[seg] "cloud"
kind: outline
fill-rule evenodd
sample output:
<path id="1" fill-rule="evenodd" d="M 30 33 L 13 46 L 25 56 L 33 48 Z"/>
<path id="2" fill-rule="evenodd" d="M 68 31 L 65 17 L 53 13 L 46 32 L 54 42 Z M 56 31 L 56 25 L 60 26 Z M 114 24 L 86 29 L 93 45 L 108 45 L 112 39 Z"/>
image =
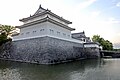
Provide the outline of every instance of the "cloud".
<path id="1" fill-rule="evenodd" d="M 98 11 L 94 11 L 91 13 L 91 17 L 96 18 L 98 16 L 100 16 L 98 15 L 102 12 Z"/>
<path id="2" fill-rule="evenodd" d="M 116 18 L 110 17 L 112 18 L 109 18 L 107 22 L 111 24 L 116 24 L 120 23 L 120 20 L 114 19 Z"/>
<path id="3" fill-rule="evenodd" d="M 91 37 L 96 34 L 102 35 L 100 36 L 106 39 L 106 40 L 110 40 L 112 42 L 116 42 L 117 41 L 118 43 L 118 39 L 120 42 L 120 38 L 119 40 L 118 37 L 114 37 L 116 38 L 113 37 L 117 34 L 115 31 L 115 27 L 112 26 L 117 26 L 115 24 L 119 22 L 120 21 L 118 21 L 114 18 L 112 17 L 106 20 L 100 20 L 99 17 L 100 12 L 98 11 L 99 12 L 92 12 L 92 14 L 93 16 L 88 15 L 84 14 L 86 15 L 81 14 L 83 15 L 79 15 L 79 20 L 78 18 L 75 22 L 74 20 L 75 23 L 73 24 L 76 29 L 76 32 L 83 31 L 83 29 L 86 33 L 86 35 Z M 97 13 L 98 17 L 96 16 L 95 18 L 93 14 L 96 14 Z"/>
<path id="4" fill-rule="evenodd" d="M 119 2 L 115 5 L 118 7 L 120 7 L 120 2 Z"/>
<path id="5" fill-rule="evenodd" d="M 80 9 L 78 10 L 83 9 L 84 9 L 91 5 L 98 0 L 88 0 L 87 1 L 80 3 L 77 7 Z"/>
<path id="6" fill-rule="evenodd" d="M 119 48 L 120 50 L 120 33 L 117 33 L 113 38 L 112 43 L 113 41 L 114 47 L 115 48 Z"/>
<path id="7" fill-rule="evenodd" d="M 115 49 L 120 49 L 120 43 L 114 43 L 113 45 Z"/>
<path id="8" fill-rule="evenodd" d="M 120 45 L 120 33 L 116 33 L 113 38 L 112 40 L 114 44 L 115 44 L 119 43 Z"/>

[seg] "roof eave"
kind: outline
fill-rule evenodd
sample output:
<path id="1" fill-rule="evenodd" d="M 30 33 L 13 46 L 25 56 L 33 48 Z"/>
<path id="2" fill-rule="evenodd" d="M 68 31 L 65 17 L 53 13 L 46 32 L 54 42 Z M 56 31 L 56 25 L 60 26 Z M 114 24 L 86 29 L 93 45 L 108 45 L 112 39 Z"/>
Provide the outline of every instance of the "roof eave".
<path id="1" fill-rule="evenodd" d="M 24 22 L 32 19 L 45 14 L 48 12 L 45 11 L 39 14 L 33 15 L 29 17 L 21 19 L 19 19 L 19 21 Z"/>
<path id="2" fill-rule="evenodd" d="M 48 17 L 49 21 L 58 25 L 61 25 L 62 27 L 67 29 L 71 31 L 75 30 L 75 28 L 72 28 L 65 25 L 59 22 L 52 19 Z"/>
<path id="3" fill-rule="evenodd" d="M 99 43 L 95 42 L 90 42 L 88 43 L 83 43 L 86 44 L 94 44 L 101 45 Z"/>
<path id="4" fill-rule="evenodd" d="M 50 11 L 47 11 L 48 13 L 57 18 L 58 18 L 63 21 L 67 23 L 67 24 L 71 24 L 73 23 L 57 15 Z"/>
<path id="5" fill-rule="evenodd" d="M 39 23 L 48 21 L 60 26 L 62 26 L 62 27 L 67 29 L 71 31 L 75 30 L 75 29 L 67 26 L 63 24 L 52 19 L 47 16 L 47 17 L 40 20 L 35 21 L 30 23 L 25 24 L 19 27 L 19 28 L 23 28 L 31 25 L 38 24 Z"/>
<path id="6" fill-rule="evenodd" d="M 63 21 L 67 23 L 67 24 L 71 24 L 73 23 L 55 14 L 48 10 L 47 10 L 43 12 L 39 14 L 38 14 L 25 18 L 19 20 L 19 21 L 24 22 L 32 19 L 45 14 L 49 14 L 57 18 L 58 18 Z"/>

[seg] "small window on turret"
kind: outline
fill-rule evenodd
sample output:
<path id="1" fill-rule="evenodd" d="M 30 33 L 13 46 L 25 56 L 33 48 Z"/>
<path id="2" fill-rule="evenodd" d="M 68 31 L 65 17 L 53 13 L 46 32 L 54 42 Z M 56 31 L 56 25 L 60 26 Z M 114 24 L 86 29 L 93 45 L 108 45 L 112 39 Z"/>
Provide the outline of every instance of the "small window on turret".
<path id="1" fill-rule="evenodd" d="M 67 36 L 70 37 L 70 35 Z"/>
<path id="2" fill-rule="evenodd" d="M 42 31 L 44 31 L 44 29 L 39 30 Z"/>
<path id="3" fill-rule="evenodd" d="M 61 33 L 57 31 L 57 34 L 59 34 Z"/>
<path id="4" fill-rule="evenodd" d="M 64 36 L 67 36 L 65 35 L 67 34 L 63 33 Z"/>
<path id="5" fill-rule="evenodd" d="M 54 30 L 50 29 L 49 28 L 50 32 L 54 33 Z"/>
<path id="6" fill-rule="evenodd" d="M 26 34 L 29 34 L 31 32 L 26 32 Z"/>
<path id="7" fill-rule="evenodd" d="M 33 33 L 36 33 L 36 31 L 33 31 Z"/>
<path id="8" fill-rule="evenodd" d="M 44 29 L 41 30 L 44 31 Z"/>
<path id="9" fill-rule="evenodd" d="M 87 40 L 83 39 L 84 42 Z"/>

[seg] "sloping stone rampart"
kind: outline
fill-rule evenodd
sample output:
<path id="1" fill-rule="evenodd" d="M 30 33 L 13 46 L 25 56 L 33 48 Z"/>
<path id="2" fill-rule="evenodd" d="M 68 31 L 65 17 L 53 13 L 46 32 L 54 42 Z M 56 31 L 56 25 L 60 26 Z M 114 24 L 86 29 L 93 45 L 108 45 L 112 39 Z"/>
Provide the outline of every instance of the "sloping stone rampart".
<path id="1" fill-rule="evenodd" d="M 77 43 L 72 42 L 58 39 L 50 37 L 40 37 L 42 38 L 37 38 L 22 40 L 10 42 L 8 42 L 2 46 L 0 48 L 0 57 L 1 59 L 5 59 L 15 61 L 25 62 L 41 64 L 54 64 L 58 63 L 65 62 L 73 60 L 77 60 L 82 58 L 86 59 L 87 58 L 98 58 L 100 57 L 100 53 L 98 48 L 85 48 L 84 49 L 83 44 Z"/>
<path id="2" fill-rule="evenodd" d="M 67 41 L 54 38 L 50 37 L 46 37 L 48 36 L 45 37 L 29 39 L 24 40 L 14 41 L 11 43 L 6 43 L 6 45 L 4 45 L 4 51 L 1 51 L 0 56 L 0 58 L 9 60 L 25 62 L 35 63 L 42 64 L 52 64 L 64 62 L 72 60 L 80 59 L 81 58 L 85 58 L 85 52 L 84 54 L 83 44 L 71 42 Z M 9 44 L 9 48 L 8 46 Z"/>

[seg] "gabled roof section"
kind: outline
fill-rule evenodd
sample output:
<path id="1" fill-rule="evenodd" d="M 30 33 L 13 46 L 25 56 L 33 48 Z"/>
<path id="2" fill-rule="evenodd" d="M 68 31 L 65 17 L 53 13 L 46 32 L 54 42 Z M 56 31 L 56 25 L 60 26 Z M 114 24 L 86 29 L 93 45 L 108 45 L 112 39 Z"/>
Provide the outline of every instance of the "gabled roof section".
<path id="1" fill-rule="evenodd" d="M 83 32 L 76 33 L 72 33 L 72 35 L 76 35 L 77 34 L 81 35 L 85 35 L 85 34 L 84 30 Z"/>
<path id="2" fill-rule="evenodd" d="M 36 15 L 45 11 L 47 10 L 43 8 L 42 9 L 41 4 L 38 9 L 35 13 L 34 15 Z"/>
<path id="3" fill-rule="evenodd" d="M 82 32 L 76 33 L 72 33 L 72 37 L 77 38 L 88 38 L 85 36 L 85 32 L 84 31 Z"/>
<path id="4" fill-rule="evenodd" d="M 72 24 L 73 23 L 55 14 L 49 10 L 47 9 L 42 8 L 41 5 L 40 5 L 38 9 L 35 13 L 35 14 L 29 17 L 18 20 L 24 22 L 38 17 L 46 14 L 49 14 L 62 21 L 68 24 Z"/>
<path id="5" fill-rule="evenodd" d="M 21 28 L 28 27 L 32 25 L 42 23 L 47 21 L 53 23 L 62 27 L 71 31 L 75 30 L 75 29 L 65 25 L 50 18 L 48 17 L 50 16 L 48 16 L 44 18 L 36 21 L 34 21 L 30 23 L 24 24 L 20 26 L 16 27 L 19 28 Z"/>

